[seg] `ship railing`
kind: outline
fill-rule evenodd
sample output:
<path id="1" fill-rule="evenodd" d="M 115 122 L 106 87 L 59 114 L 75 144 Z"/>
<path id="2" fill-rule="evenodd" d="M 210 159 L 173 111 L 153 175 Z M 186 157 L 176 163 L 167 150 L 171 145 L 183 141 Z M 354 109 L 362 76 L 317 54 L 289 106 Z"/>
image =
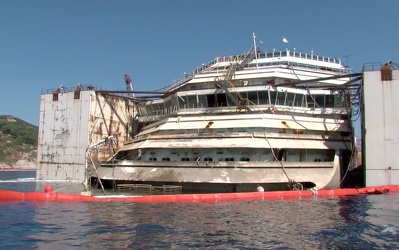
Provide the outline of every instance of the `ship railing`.
<path id="1" fill-rule="evenodd" d="M 362 67 L 362 71 L 376 71 L 381 70 L 382 64 L 381 62 L 373 62 L 369 63 L 364 63 Z"/>
<path id="2" fill-rule="evenodd" d="M 280 109 L 284 109 L 285 111 L 302 113 L 308 110 L 312 110 L 314 113 L 316 109 L 326 113 L 331 112 L 343 112 L 343 108 L 342 104 L 326 105 L 321 106 L 317 102 L 313 102 L 309 101 L 308 102 L 287 100 L 282 102 L 280 100 L 276 100 L 272 103 L 264 104 L 257 104 L 239 95 L 237 99 L 232 100 L 234 105 L 223 106 L 217 107 L 205 107 L 201 102 L 200 106 L 192 105 L 193 106 L 184 105 L 183 107 L 177 108 L 170 112 L 169 109 L 153 111 L 153 112 L 143 115 L 139 115 L 139 118 L 143 120 L 152 121 L 159 120 L 169 116 L 175 116 L 184 113 L 197 114 L 209 112 L 211 110 L 229 113 L 232 112 L 236 112 L 238 108 L 246 108 L 245 105 L 253 111 L 256 110 L 261 111 L 270 109 L 271 107 Z M 232 95 L 234 91 L 228 92 Z"/>
<path id="3" fill-rule="evenodd" d="M 314 71 L 324 72 L 328 71 L 329 72 L 340 74 L 347 74 L 353 70 L 353 69 L 346 68 L 342 68 L 338 69 L 337 68 L 327 67 L 316 65 L 301 63 L 293 62 L 285 60 L 279 60 L 281 61 L 265 62 L 260 62 L 257 64 L 259 69 L 260 68 L 268 68 L 281 67 L 293 69 L 297 68 L 298 69 L 310 69 Z M 246 68 L 256 68 L 256 63 L 249 63 Z"/>
<path id="4" fill-rule="evenodd" d="M 183 77 L 179 79 L 174 81 L 169 85 L 161 90 L 168 91 L 179 86 L 184 83 L 194 78 L 195 75 L 206 72 L 218 63 L 225 62 L 233 63 L 241 61 L 242 67 L 245 67 L 246 64 L 250 62 L 250 59 L 246 62 L 244 61 L 253 51 L 252 47 L 251 50 L 242 54 L 233 56 L 218 56 L 213 60 L 209 62 L 198 67 L 190 73 L 184 73 Z M 307 53 L 292 51 L 288 50 L 282 51 L 264 52 L 258 53 L 257 59 L 270 58 L 274 58 L 293 57 L 311 60 L 320 62 L 337 64 L 341 64 L 341 60 L 337 58 L 316 55 L 312 53 Z"/>
<path id="5" fill-rule="evenodd" d="M 183 134 L 158 135 L 151 135 L 151 140 L 176 139 L 188 139 L 209 138 L 209 137 L 216 138 L 265 138 L 265 132 L 251 132 L 250 134 L 246 132 L 214 132 L 212 133 Z M 337 135 L 333 134 L 329 135 L 300 134 L 289 134 L 275 133 L 271 132 L 267 134 L 267 138 L 287 139 L 292 138 L 290 139 L 311 140 L 346 140 L 346 137 L 342 135 Z M 143 141 L 141 137 L 140 140 L 136 139 L 131 141 L 133 143 L 137 143 Z M 119 161 L 115 161 L 116 165 Z"/>
<path id="6" fill-rule="evenodd" d="M 337 64 L 341 64 L 341 60 L 337 58 L 333 57 L 322 56 L 316 55 L 312 53 L 305 53 L 301 52 L 291 51 L 287 49 L 287 50 L 283 51 L 263 52 L 259 54 L 258 59 L 267 58 L 273 58 L 290 57 L 294 57 L 299 58 L 312 60 L 321 62 L 325 62 Z"/>
<path id="7" fill-rule="evenodd" d="M 60 85 L 60 86 L 54 89 L 42 89 L 41 92 L 42 96 L 44 94 L 50 94 L 56 92 L 54 91 L 60 90 L 60 93 L 63 93 L 74 92 L 79 85 L 78 85 L 74 87 L 66 87 L 62 85 Z M 92 90 L 94 91 L 101 90 L 103 89 L 94 84 L 80 84 L 81 88 L 81 91 L 88 90 L 88 91 Z"/>
<path id="8" fill-rule="evenodd" d="M 210 67 L 216 64 L 217 63 L 217 59 L 216 59 L 206 64 L 203 64 L 190 73 L 184 73 L 184 74 L 180 79 L 176 80 L 173 81 L 172 84 L 169 85 L 162 89 L 162 90 L 167 91 L 179 86 L 184 83 L 193 79 L 195 75 L 206 71 Z"/>

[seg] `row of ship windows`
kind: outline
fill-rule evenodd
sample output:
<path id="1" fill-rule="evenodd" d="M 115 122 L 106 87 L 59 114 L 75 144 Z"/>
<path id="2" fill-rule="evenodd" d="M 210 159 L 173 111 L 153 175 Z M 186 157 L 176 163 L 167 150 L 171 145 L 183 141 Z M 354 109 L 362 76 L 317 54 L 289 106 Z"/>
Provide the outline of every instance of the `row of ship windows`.
<path id="1" fill-rule="evenodd" d="M 285 57 L 288 55 L 292 57 L 315 60 L 318 61 L 328 62 L 338 64 L 340 64 L 340 60 L 337 58 L 322 56 L 320 56 L 312 54 L 297 52 L 293 51 L 289 51 L 289 53 L 286 52 L 288 51 L 273 51 L 275 52 L 260 53 L 258 59 L 265 58 L 272 58 Z"/>
<path id="2" fill-rule="evenodd" d="M 311 53 L 312 54 L 293 51 L 274 51 L 272 52 L 268 52 L 258 53 L 257 56 L 258 59 L 267 58 L 272 58 L 289 57 L 287 56 L 293 57 L 312 60 L 317 61 L 328 62 L 330 63 L 341 64 L 341 63 L 340 59 L 331 57 L 321 56 L 315 55 Z M 193 75 L 197 73 L 199 73 L 218 62 L 225 62 L 238 61 L 243 60 L 245 56 L 241 55 L 242 56 L 222 56 L 218 57 L 210 62 L 202 65 L 196 69 L 190 74 L 187 75 Z"/>
<path id="3" fill-rule="evenodd" d="M 311 53 L 312 54 L 293 51 L 272 51 L 274 52 L 269 52 L 257 53 L 257 59 L 270 58 L 291 57 L 306 59 L 317 61 L 327 62 L 337 64 L 341 64 L 341 62 L 338 58 L 322 56 L 315 55 Z M 237 56 L 229 56 L 219 57 L 206 65 L 204 66 L 210 66 L 217 62 L 235 61 L 239 61 L 244 60 L 245 56 L 246 55 L 241 55 Z"/>
<path id="4" fill-rule="evenodd" d="M 195 158 L 191 159 L 187 157 L 184 157 L 179 160 L 184 161 L 197 161 L 201 160 L 199 158 Z M 235 161 L 234 157 L 227 157 L 225 158 L 219 158 L 218 161 Z M 205 157 L 203 160 L 203 161 L 210 162 L 214 161 L 212 157 Z M 242 157 L 241 156 L 240 161 L 250 161 L 250 158 L 246 157 Z M 150 159 L 149 157 L 149 161 L 155 161 L 159 160 L 155 157 L 151 157 Z M 170 159 L 169 157 L 166 157 L 162 158 L 162 161 L 170 161 Z"/>
<path id="5" fill-rule="evenodd" d="M 317 70 L 324 70 L 332 72 L 337 72 L 341 73 L 345 72 L 346 68 L 340 68 L 340 69 L 328 67 L 324 67 L 316 65 L 306 64 L 293 62 L 283 61 L 277 61 L 279 62 L 256 63 L 252 63 L 248 64 L 248 67 L 263 67 L 278 66 L 297 67 L 312 69 Z M 226 70 L 226 66 L 222 66 L 214 68 L 215 71 L 219 72 L 225 70 Z"/>
<path id="6" fill-rule="evenodd" d="M 272 106 L 276 105 L 293 107 L 314 108 L 341 108 L 346 106 L 345 96 L 336 94 L 337 95 L 327 95 L 323 94 L 311 95 L 306 95 L 297 93 L 270 91 L 253 91 L 251 92 L 240 92 L 241 99 L 241 103 L 247 105 L 268 105 Z M 179 96 L 169 99 L 165 102 L 159 103 L 148 103 L 145 105 L 139 107 L 141 116 L 167 114 L 176 112 L 182 109 L 190 109 L 216 107 L 234 107 L 235 103 L 224 93 L 219 94 L 199 95 Z"/>
<path id="7" fill-rule="evenodd" d="M 199 161 L 199 159 L 197 158 L 191 159 L 187 157 L 184 157 L 179 160 L 184 161 Z M 207 158 L 204 158 L 203 161 L 208 162 L 213 162 L 213 158 L 211 157 Z M 226 157 L 228 158 L 224 158 L 224 162 L 225 161 L 234 161 L 236 160 L 232 157 Z M 249 162 L 250 160 L 251 159 L 246 157 L 242 157 L 241 156 L 240 161 L 245 161 Z M 155 157 L 151 157 L 150 159 L 149 157 L 149 161 L 157 161 L 159 160 Z M 170 161 L 170 159 L 169 157 L 166 157 L 162 158 L 162 161 Z M 314 159 L 314 162 L 322 162 L 322 160 L 320 159 Z M 223 158 L 219 158 L 218 161 L 223 161 L 223 159 Z M 327 161 L 327 159 L 324 159 L 324 161 Z"/>
<path id="8" fill-rule="evenodd" d="M 275 52 L 260 53 L 256 54 L 258 59 L 267 58 L 277 58 L 290 56 L 293 57 L 318 61 L 333 63 L 337 64 L 341 64 L 341 61 L 337 58 L 322 56 L 314 55 L 312 52 L 311 54 L 298 52 L 294 51 L 273 51 Z M 178 85 L 188 79 L 194 77 L 195 74 L 201 73 L 206 70 L 213 65 L 219 62 L 231 62 L 235 60 L 239 61 L 244 59 L 244 56 L 220 56 L 210 62 L 206 64 L 203 64 L 190 73 L 185 73 L 181 79 L 175 81 L 169 86 L 164 89 L 167 90 L 174 86 Z M 304 67 L 309 68 L 313 68 L 337 72 L 344 72 L 346 69 L 338 69 L 326 67 L 325 68 L 307 64 L 296 64 L 290 61 L 290 65 Z M 263 67 L 261 66 L 282 65 L 280 64 L 264 64 L 257 66 Z M 221 67 L 217 69 L 222 71 L 226 67 Z M 256 66 L 251 64 L 250 66 Z"/>

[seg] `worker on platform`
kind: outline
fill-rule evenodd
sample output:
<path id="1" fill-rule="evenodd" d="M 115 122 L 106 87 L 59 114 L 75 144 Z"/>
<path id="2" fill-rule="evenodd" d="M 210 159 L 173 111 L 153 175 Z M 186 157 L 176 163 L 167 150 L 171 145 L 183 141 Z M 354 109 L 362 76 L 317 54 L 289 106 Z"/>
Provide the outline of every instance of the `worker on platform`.
<path id="1" fill-rule="evenodd" d="M 124 78 L 126 85 L 130 85 L 132 82 L 132 81 L 129 75 L 125 74 L 124 77 Z"/>

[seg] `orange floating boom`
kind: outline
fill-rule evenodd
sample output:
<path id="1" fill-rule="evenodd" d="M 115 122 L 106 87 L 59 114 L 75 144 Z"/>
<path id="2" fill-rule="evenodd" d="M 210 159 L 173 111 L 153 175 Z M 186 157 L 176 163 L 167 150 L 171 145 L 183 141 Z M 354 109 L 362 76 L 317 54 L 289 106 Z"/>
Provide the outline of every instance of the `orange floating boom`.
<path id="1" fill-rule="evenodd" d="M 399 192 L 399 185 L 389 185 L 387 186 L 380 186 L 360 188 L 346 189 L 320 190 L 316 191 L 282 191 L 260 192 L 230 193 L 200 194 L 155 195 L 139 196 L 102 196 L 102 197 L 52 192 L 29 192 L 25 193 L 6 190 L 0 190 L 0 202 L 42 201 L 119 201 L 142 202 L 213 202 L 220 201 L 243 200 L 273 200 L 298 199 L 316 197 L 327 197 L 346 196 L 372 194 L 382 194 L 395 192 Z"/>

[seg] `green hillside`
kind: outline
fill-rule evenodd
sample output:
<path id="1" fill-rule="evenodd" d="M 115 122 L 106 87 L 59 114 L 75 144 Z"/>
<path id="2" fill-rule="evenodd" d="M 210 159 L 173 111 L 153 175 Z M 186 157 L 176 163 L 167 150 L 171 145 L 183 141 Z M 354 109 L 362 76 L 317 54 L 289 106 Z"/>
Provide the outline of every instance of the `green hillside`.
<path id="1" fill-rule="evenodd" d="M 36 162 L 38 127 L 28 123 L 18 118 L 8 115 L 0 115 L 0 166 L 13 166 L 19 162 L 20 164 Z"/>

